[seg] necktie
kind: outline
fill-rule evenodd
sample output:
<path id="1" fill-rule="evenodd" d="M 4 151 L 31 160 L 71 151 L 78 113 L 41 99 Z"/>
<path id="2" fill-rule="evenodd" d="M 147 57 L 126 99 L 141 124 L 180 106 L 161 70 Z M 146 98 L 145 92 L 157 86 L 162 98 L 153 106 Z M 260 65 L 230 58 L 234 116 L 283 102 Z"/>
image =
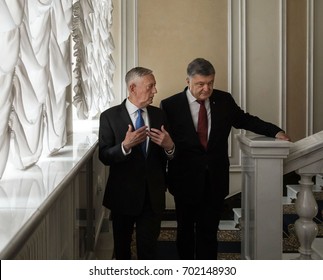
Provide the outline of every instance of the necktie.
<path id="1" fill-rule="evenodd" d="M 197 99 L 197 101 L 200 105 L 199 113 L 198 118 L 197 132 L 199 137 L 200 142 L 203 146 L 206 150 L 207 149 L 208 127 L 208 123 L 207 112 L 205 106 L 205 102 L 203 101 L 198 101 Z"/>
<path id="2" fill-rule="evenodd" d="M 135 125 L 136 130 L 141 127 L 145 125 L 144 118 L 143 120 L 142 114 L 143 110 L 142 109 L 138 109 L 137 112 L 137 117 Z M 146 141 L 145 141 L 141 143 L 141 147 L 144 154 L 145 156 L 146 154 Z"/>

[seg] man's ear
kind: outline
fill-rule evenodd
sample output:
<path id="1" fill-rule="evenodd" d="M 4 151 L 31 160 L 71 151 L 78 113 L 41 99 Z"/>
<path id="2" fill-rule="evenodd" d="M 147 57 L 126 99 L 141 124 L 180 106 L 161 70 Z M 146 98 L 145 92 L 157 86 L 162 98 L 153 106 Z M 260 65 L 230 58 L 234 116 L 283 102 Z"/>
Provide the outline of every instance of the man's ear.
<path id="1" fill-rule="evenodd" d="M 136 84 L 135 83 L 131 83 L 129 86 L 129 92 L 132 93 L 133 93 L 136 86 Z"/>
<path id="2" fill-rule="evenodd" d="M 190 88 L 190 80 L 188 76 L 186 79 L 186 80 L 188 88 L 189 90 Z"/>

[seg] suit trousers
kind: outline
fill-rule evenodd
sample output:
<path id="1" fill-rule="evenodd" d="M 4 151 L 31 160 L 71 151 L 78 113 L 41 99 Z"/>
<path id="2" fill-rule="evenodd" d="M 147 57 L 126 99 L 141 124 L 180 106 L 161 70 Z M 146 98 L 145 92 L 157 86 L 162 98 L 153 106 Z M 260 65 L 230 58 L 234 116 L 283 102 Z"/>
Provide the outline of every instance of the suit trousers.
<path id="1" fill-rule="evenodd" d="M 224 201 L 222 198 L 214 199 L 214 195 L 212 195 L 208 172 L 207 170 L 205 174 L 206 177 L 205 186 L 195 186 L 198 187 L 204 187 L 204 192 L 201 200 L 197 203 L 189 203 L 181 199 L 181 197 L 174 197 L 176 210 L 177 222 L 177 237 L 176 241 L 178 253 L 180 259 L 191 260 L 195 259 L 202 260 L 216 260 L 218 247 L 217 237 L 217 233 Z"/>
<path id="2" fill-rule="evenodd" d="M 136 239 L 137 259 L 144 260 L 151 260 L 156 259 L 157 247 L 157 242 L 160 232 L 161 218 L 161 214 L 154 213 L 151 207 L 149 196 L 146 190 L 146 194 L 144 206 L 140 215 L 136 216 L 126 215 L 111 211 L 112 216 L 112 220 L 114 244 L 114 254 L 116 259 L 121 260 L 131 260 L 131 244 L 135 224 L 136 226 Z"/>

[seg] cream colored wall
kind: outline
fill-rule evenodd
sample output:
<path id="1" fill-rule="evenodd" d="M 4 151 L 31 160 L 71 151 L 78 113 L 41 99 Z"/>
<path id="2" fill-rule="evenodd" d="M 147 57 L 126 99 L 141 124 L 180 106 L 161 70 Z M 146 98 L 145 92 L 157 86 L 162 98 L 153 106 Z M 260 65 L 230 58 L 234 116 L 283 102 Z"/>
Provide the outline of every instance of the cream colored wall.
<path id="1" fill-rule="evenodd" d="M 287 19 L 286 23 L 287 27 L 287 70 L 286 74 L 287 82 L 287 108 L 288 112 L 287 117 L 287 130 L 294 141 L 301 139 L 306 137 L 306 62 L 307 59 L 306 54 L 306 39 L 307 33 L 306 26 L 307 4 L 305 0 L 287 0 Z"/>
<path id="2" fill-rule="evenodd" d="M 213 63 L 217 71 L 215 87 L 229 91 L 240 106 L 247 111 L 286 129 L 294 141 L 306 136 L 311 129 L 315 132 L 323 129 L 323 119 L 320 112 L 323 99 L 322 90 L 323 82 L 321 78 L 323 70 L 321 55 L 322 40 L 320 32 L 323 21 L 318 17 L 323 8 L 323 1 L 295 0 L 246 0 L 242 1 L 228 0 L 134 0 L 136 9 L 132 11 L 131 17 L 134 34 L 129 34 L 130 43 L 135 40 L 133 50 L 127 47 L 127 65 L 138 65 L 150 68 L 154 71 L 157 81 L 158 93 L 155 98 L 154 105 L 158 106 L 161 99 L 181 91 L 186 85 L 185 81 L 187 64 L 196 57 L 204 57 Z M 229 139 L 231 170 L 230 177 L 231 181 L 230 188 L 231 193 L 239 192 L 240 184 L 241 166 L 240 150 L 234 137 L 239 131 L 234 129 Z M 314 53 L 308 45 L 311 41 L 310 32 L 314 33 Z M 308 85 L 313 81 L 313 92 Z M 310 10 L 314 6 L 313 19 Z M 313 97 L 313 107 L 309 102 Z M 308 120 L 313 117 L 313 124 Z M 313 80 L 310 77 L 313 70 Z M 313 27 L 309 23 L 313 20 Z"/>
<path id="3" fill-rule="evenodd" d="M 280 57 L 281 45 L 279 40 L 280 36 L 280 16 L 279 12 L 280 6 L 280 1 L 256 0 L 247 0 L 246 35 L 246 108 L 250 113 L 281 126 L 280 109 L 280 70 L 281 64 Z"/>
<path id="4" fill-rule="evenodd" d="M 286 25 L 287 42 L 286 46 L 287 58 L 286 80 L 287 94 L 287 129 L 293 140 L 296 141 L 314 133 L 323 130 L 322 106 L 323 102 L 323 56 L 322 52 L 323 44 L 323 38 L 322 34 L 323 22 L 321 15 L 323 12 L 323 1 L 317 0 L 312 1 L 306 0 L 286 0 L 286 12 L 287 16 Z"/>
<path id="5" fill-rule="evenodd" d="M 158 106 L 161 99 L 180 91 L 185 87 L 186 69 L 188 63 L 195 57 L 204 57 L 213 63 L 217 71 L 215 87 L 221 89 L 230 91 L 238 104 L 242 105 L 251 112 L 267 120 L 280 124 L 281 120 L 280 103 L 280 56 L 279 1 L 255 0 L 249 0 L 245 7 L 240 6 L 241 2 L 222 0 L 168 0 L 164 1 L 152 0 L 138 0 L 138 64 L 153 69 L 157 80 L 158 93 L 153 104 Z M 231 174 L 230 193 L 237 193 L 240 189 L 240 151 L 233 135 L 240 132 L 235 130 L 229 138 L 230 148 Z M 245 8 L 247 16 L 243 27 L 242 21 L 242 12 Z M 242 33 L 248 34 L 242 39 Z M 247 49 L 245 53 L 241 52 L 243 48 Z"/>
<path id="6" fill-rule="evenodd" d="M 186 85 L 186 68 L 188 63 L 196 57 L 204 57 L 213 63 L 217 71 L 216 82 L 216 87 L 227 90 L 228 78 L 228 38 L 227 15 L 227 0 L 162 0 L 138 0 L 138 64 L 152 69 L 156 77 L 158 93 L 155 97 L 154 105 L 159 106 L 160 100 L 183 90 Z"/>
<path id="7" fill-rule="evenodd" d="M 186 70 L 188 63 L 197 57 L 202 57 L 210 61 L 216 69 L 216 87 L 223 90 L 228 90 L 228 35 L 227 0 L 162 0 L 138 0 L 138 65 L 147 67 L 153 70 L 156 78 L 158 92 L 155 97 L 153 105 L 159 106 L 161 100 L 167 97 L 183 90 L 186 85 Z M 168 193 L 166 196 L 166 207 L 170 209 L 174 207 L 173 197 Z"/>

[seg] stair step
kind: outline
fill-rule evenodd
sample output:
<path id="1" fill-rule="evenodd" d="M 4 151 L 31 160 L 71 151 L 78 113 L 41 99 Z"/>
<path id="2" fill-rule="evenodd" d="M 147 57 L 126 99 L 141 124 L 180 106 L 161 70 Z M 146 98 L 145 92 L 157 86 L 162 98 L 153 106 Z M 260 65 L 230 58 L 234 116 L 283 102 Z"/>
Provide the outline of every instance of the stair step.
<path id="1" fill-rule="evenodd" d="M 289 205 L 294 203 L 292 199 L 290 197 L 286 196 L 285 195 L 282 199 L 283 206 L 284 205 Z"/>
<path id="2" fill-rule="evenodd" d="M 237 226 L 236 222 L 233 220 L 221 220 L 219 224 L 219 230 L 226 231 L 232 230 L 230 231 L 236 231 L 240 230 Z"/>
<path id="3" fill-rule="evenodd" d="M 295 204 L 291 202 L 290 201 L 287 197 L 284 197 L 283 200 L 283 214 L 296 214 Z M 242 218 L 241 208 L 233 208 L 234 216 L 234 222 L 238 225 L 240 224 L 241 216 Z"/>
<path id="4" fill-rule="evenodd" d="M 177 223 L 176 221 L 172 221 L 164 220 L 166 221 L 161 221 L 161 227 L 164 228 L 175 228 L 177 227 Z"/>
<path id="5" fill-rule="evenodd" d="M 301 186 L 299 185 L 288 185 L 286 186 L 287 190 L 287 197 L 288 197 L 293 200 L 297 198 L 297 194 L 300 190 Z M 313 194 L 316 200 L 323 200 L 323 190 L 321 185 L 315 184 L 312 188 Z"/>
<path id="6" fill-rule="evenodd" d="M 319 258 L 317 259 L 323 259 L 323 238 L 315 238 L 312 244 L 312 248 L 315 252 L 315 256 L 316 254 Z"/>
<path id="7" fill-rule="evenodd" d="M 232 209 L 234 213 L 234 220 L 236 224 L 240 224 L 240 220 L 242 215 L 241 210 L 241 208 L 234 208 Z"/>
<path id="8" fill-rule="evenodd" d="M 283 214 L 296 214 L 295 204 L 288 196 L 282 198 L 283 208 Z M 233 208 L 232 210 L 234 213 L 234 220 L 236 224 L 240 224 L 240 220 L 242 215 L 241 212 L 241 208 Z"/>
<path id="9" fill-rule="evenodd" d="M 295 208 L 295 204 L 293 203 L 289 197 L 284 197 L 282 198 L 283 208 L 283 214 L 295 214 L 296 212 Z M 239 224 L 242 216 L 241 208 L 233 208 L 232 210 L 234 213 L 234 220 L 236 224 Z"/>
<path id="10" fill-rule="evenodd" d="M 323 185 L 323 175 L 319 174 L 317 175 L 316 176 L 316 184 L 322 187 Z"/>
<path id="11" fill-rule="evenodd" d="M 295 260 L 299 258 L 300 255 L 297 251 L 297 253 L 283 253 L 282 258 L 284 260 Z"/>
<path id="12" fill-rule="evenodd" d="M 223 226 L 225 227 L 220 228 L 220 224 L 219 226 L 220 230 L 217 233 L 217 235 L 218 241 L 233 242 L 241 242 L 241 231 L 240 229 L 228 226 Z"/>
<path id="13" fill-rule="evenodd" d="M 288 198 L 287 196 L 282 198 L 283 208 L 283 214 L 296 214 L 295 204 L 293 200 L 289 197 Z"/>

